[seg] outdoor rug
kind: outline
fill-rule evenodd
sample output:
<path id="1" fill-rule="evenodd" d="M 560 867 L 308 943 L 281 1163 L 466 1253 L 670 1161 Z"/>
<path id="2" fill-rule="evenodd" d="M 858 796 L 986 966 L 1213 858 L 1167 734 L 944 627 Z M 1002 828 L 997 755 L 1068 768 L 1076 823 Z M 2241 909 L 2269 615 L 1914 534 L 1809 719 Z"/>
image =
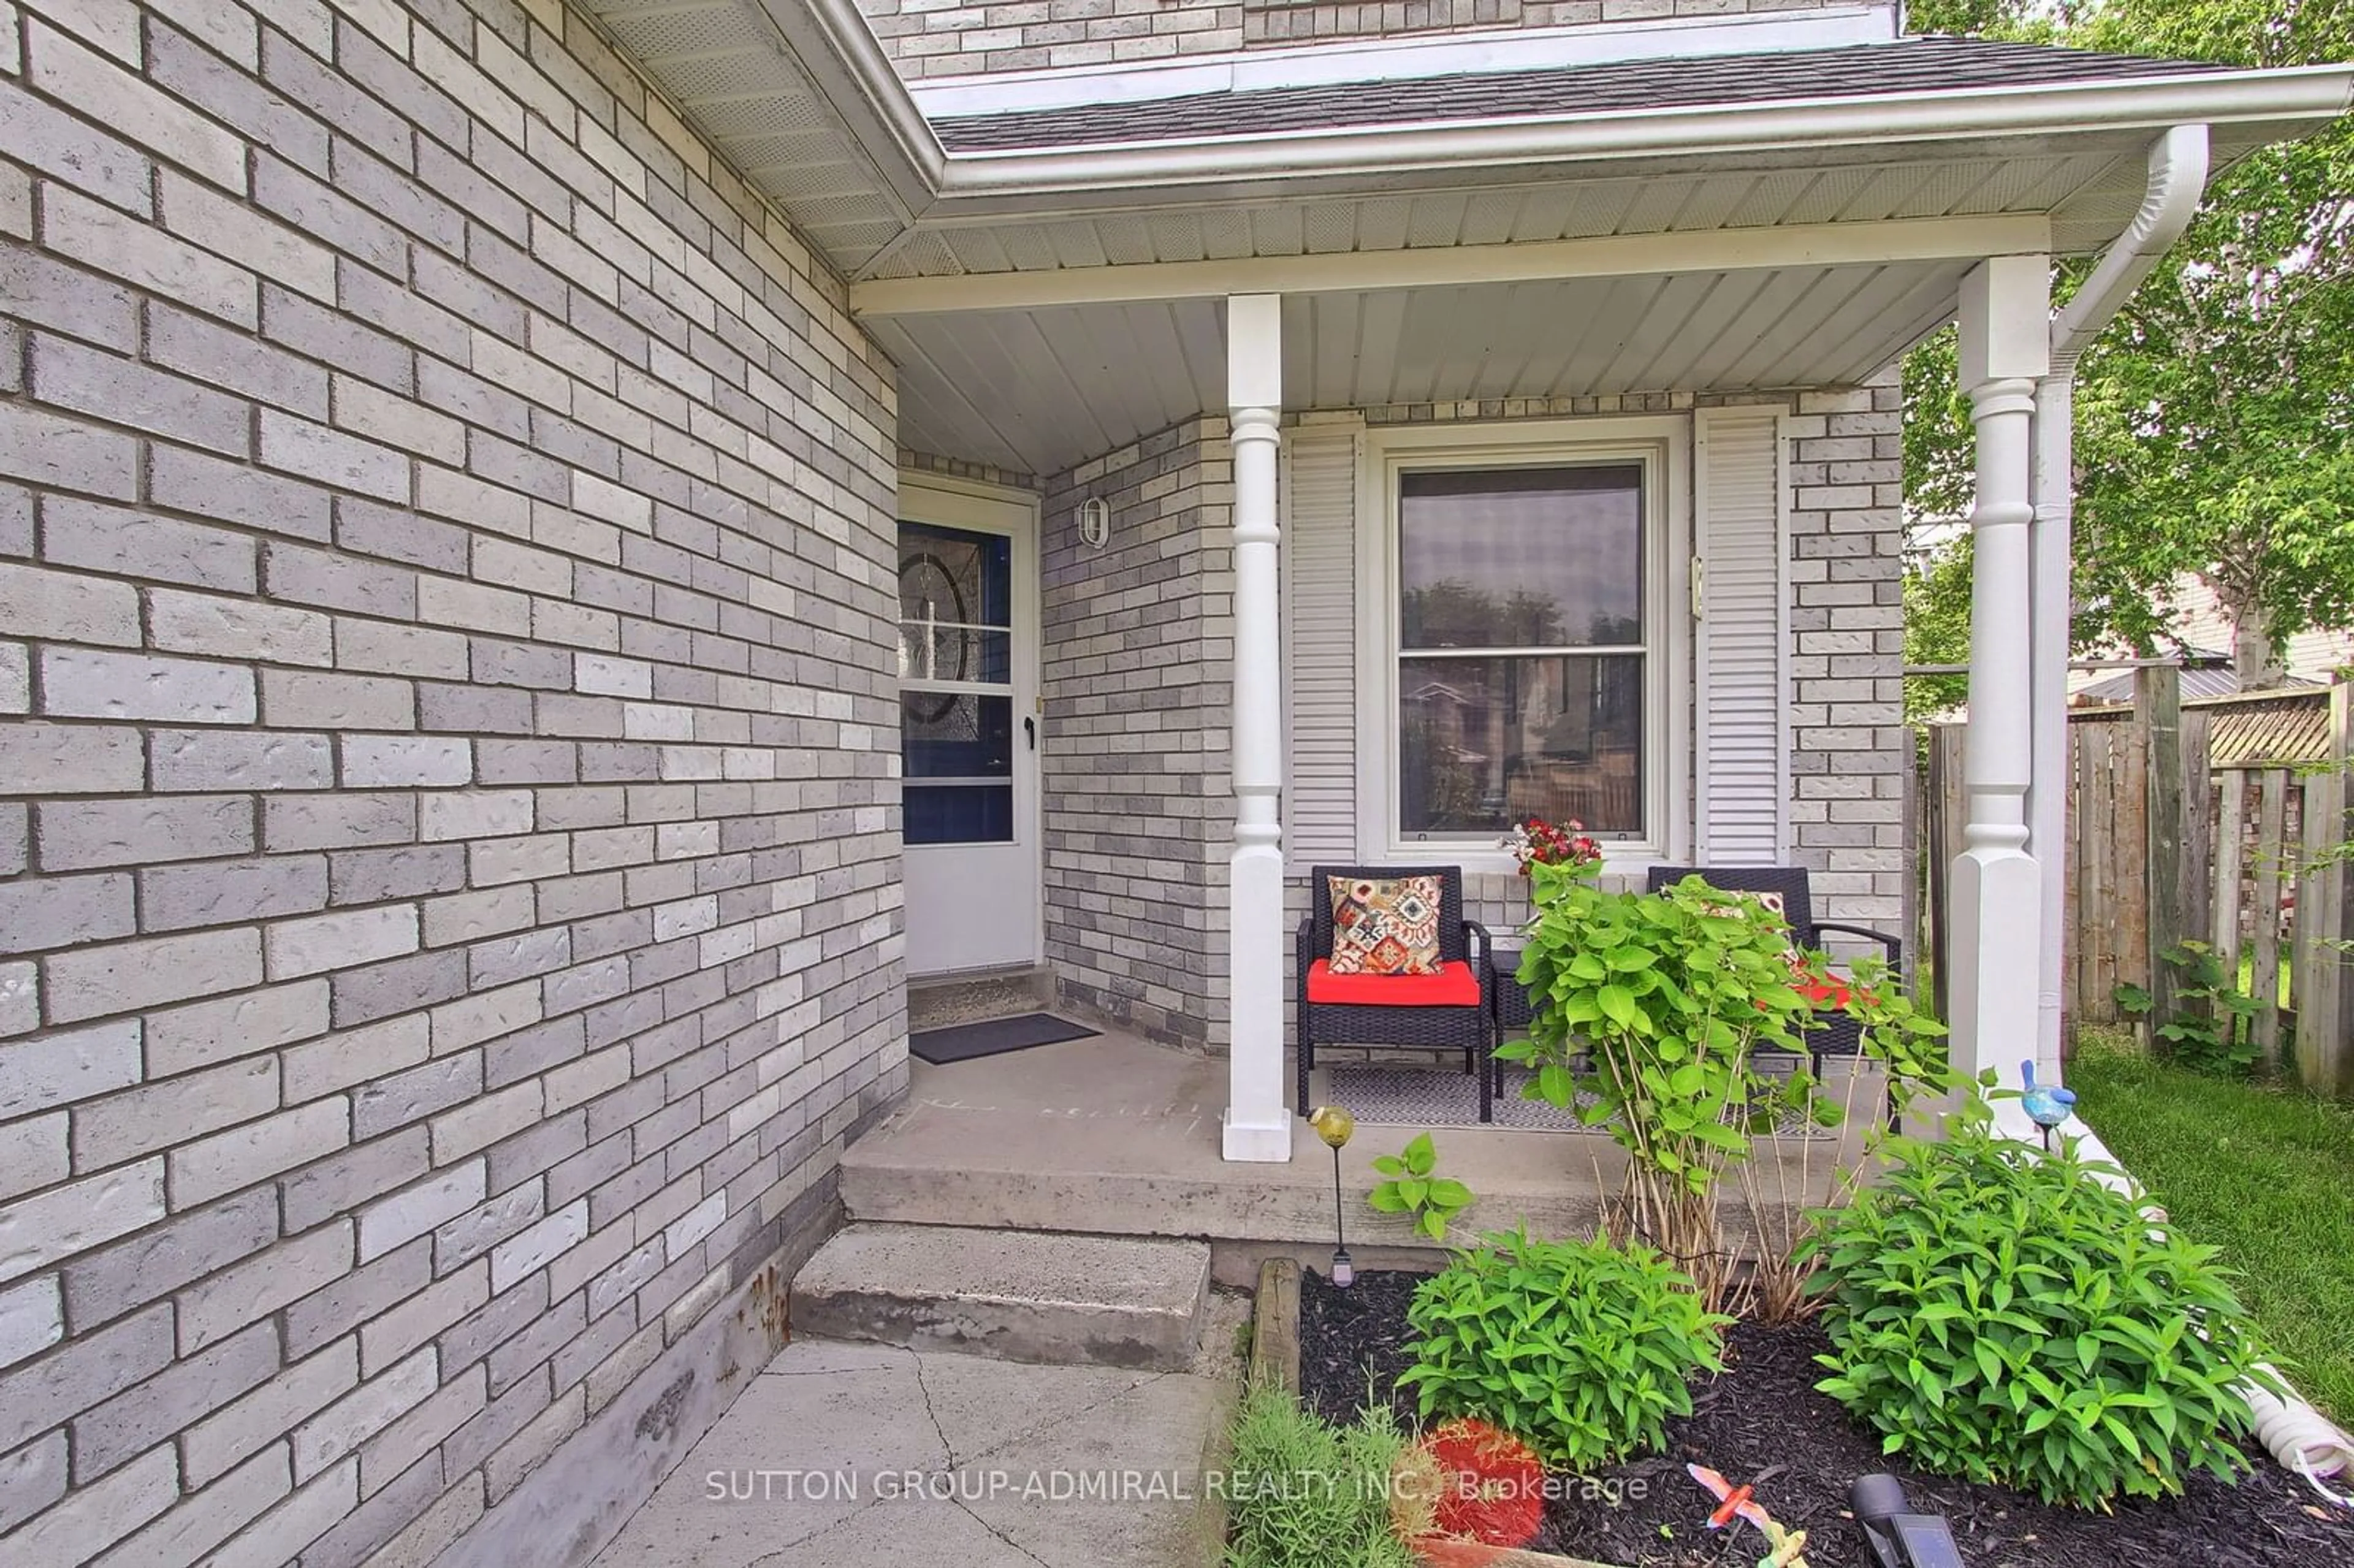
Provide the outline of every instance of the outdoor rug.
<path id="1" fill-rule="evenodd" d="M 1375 1063 L 1327 1067 L 1327 1097 L 1363 1123 L 1424 1128 L 1479 1127 L 1478 1081 L 1473 1074 Z M 1533 1076 L 1528 1070 L 1508 1065 L 1502 1070 L 1502 1086 L 1494 1101 L 1492 1126 L 1515 1129 L 1607 1135 L 1606 1125 L 1584 1126 L 1577 1120 L 1573 1108 L 1557 1108 L 1546 1101 L 1522 1098 L 1521 1086 Z M 1776 1130 L 1782 1137 L 1835 1138 L 1838 1132 L 1790 1118 Z M 1592 1097 L 1580 1094 L 1576 1104 L 1590 1104 Z"/>
<path id="2" fill-rule="evenodd" d="M 1363 1123 L 1419 1128 L 1479 1126 L 1479 1087 L 1476 1075 L 1384 1064 L 1333 1065 L 1327 1069 L 1328 1097 Z M 1594 1130 L 1581 1128 L 1572 1111 L 1522 1097 L 1522 1086 L 1533 1075 L 1524 1069 L 1506 1065 L 1493 1107 L 1493 1126 L 1521 1129 L 1569 1132 Z"/>
<path id="3" fill-rule="evenodd" d="M 940 1065 L 993 1055 L 1044 1044 L 1097 1036 L 1098 1031 L 1043 1012 L 1039 1012 L 957 1024 L 912 1033 L 908 1042 L 911 1054 L 928 1064 Z"/>

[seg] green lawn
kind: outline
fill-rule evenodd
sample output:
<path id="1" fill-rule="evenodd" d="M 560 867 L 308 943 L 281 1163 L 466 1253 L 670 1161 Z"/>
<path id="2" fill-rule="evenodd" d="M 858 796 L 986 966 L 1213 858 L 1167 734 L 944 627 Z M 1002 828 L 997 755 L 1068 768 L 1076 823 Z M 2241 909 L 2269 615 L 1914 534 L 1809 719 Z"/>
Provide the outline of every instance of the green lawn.
<path id="1" fill-rule="evenodd" d="M 2085 1118 L 2185 1234 L 2222 1249 L 2222 1260 L 2239 1272 L 2241 1292 L 2301 1393 L 2342 1423 L 2354 1419 L 2354 1108 L 2328 1104 L 2298 1092 L 2208 1077 L 2155 1063 L 2128 1044 L 2088 1041 L 2081 1044 L 2067 1074 Z"/>

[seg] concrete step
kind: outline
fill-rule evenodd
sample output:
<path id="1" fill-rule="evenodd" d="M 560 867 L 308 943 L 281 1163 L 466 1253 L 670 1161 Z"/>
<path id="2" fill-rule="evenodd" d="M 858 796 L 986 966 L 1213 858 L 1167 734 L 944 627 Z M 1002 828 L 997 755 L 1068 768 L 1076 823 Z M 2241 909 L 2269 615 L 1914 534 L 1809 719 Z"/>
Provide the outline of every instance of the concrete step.
<path id="1" fill-rule="evenodd" d="M 1041 968 L 1025 968 L 911 980 L 907 991 L 910 1033 L 962 1023 L 1052 1010 L 1057 994 L 1053 971 Z"/>
<path id="2" fill-rule="evenodd" d="M 861 1223 L 838 1232 L 806 1262 L 790 1287 L 790 1324 L 794 1334 L 875 1341 L 919 1350 L 952 1351 L 1023 1362 L 1100 1365 L 1167 1372 L 1185 1371 L 1196 1352 L 1210 1277 L 1208 1245 L 1199 1241 Z"/>

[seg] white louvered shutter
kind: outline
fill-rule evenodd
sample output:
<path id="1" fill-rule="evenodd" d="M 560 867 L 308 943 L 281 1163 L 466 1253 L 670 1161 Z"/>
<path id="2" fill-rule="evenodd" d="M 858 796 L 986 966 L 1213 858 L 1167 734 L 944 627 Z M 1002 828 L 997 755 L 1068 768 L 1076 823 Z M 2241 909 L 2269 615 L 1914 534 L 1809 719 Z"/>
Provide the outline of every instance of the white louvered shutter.
<path id="1" fill-rule="evenodd" d="M 1697 807 L 1700 863 L 1724 865 L 1783 863 L 1787 858 L 1788 738 L 1788 546 L 1784 520 L 1785 476 L 1779 410 L 1734 408 L 1700 411 L 1696 417 L 1696 547 L 1702 569 L 1695 666 L 1698 687 Z"/>
<path id="2" fill-rule="evenodd" d="M 1357 860 L 1356 786 L 1355 501 L 1359 438 L 1357 429 L 1308 427 L 1288 440 L 1285 548 L 1288 756 L 1288 859 L 1294 865 Z"/>

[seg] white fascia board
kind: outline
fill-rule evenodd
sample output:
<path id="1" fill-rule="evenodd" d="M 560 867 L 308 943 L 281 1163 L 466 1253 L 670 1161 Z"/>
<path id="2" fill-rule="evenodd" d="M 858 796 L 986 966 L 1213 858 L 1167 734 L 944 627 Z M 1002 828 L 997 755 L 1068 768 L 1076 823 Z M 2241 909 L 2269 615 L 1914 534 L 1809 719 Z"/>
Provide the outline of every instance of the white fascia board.
<path id="1" fill-rule="evenodd" d="M 1219 297 L 1240 293 L 1305 294 L 1609 277 L 1967 260 L 1995 254 L 2036 253 L 2050 247 L 2050 223 L 2044 215 L 2029 214 L 1686 231 L 1513 243 L 1016 271 L 853 282 L 850 292 L 851 312 L 863 319 L 985 310 L 1033 309 L 1074 304 Z"/>
<path id="2" fill-rule="evenodd" d="M 1807 13 L 1575 26 L 1268 48 L 1167 62 L 1143 62 L 927 79 L 908 84 L 915 102 L 931 118 L 1044 110 L 1196 95 L 1723 55 L 1838 48 L 1893 41 L 1897 37 L 1894 5 L 1845 6 Z"/>
<path id="3" fill-rule="evenodd" d="M 911 213 L 923 209 L 939 192 L 947 156 L 928 120 L 907 90 L 854 0 L 750 0 L 751 7 L 766 17 L 788 57 L 870 160 L 878 177 Z"/>
<path id="4" fill-rule="evenodd" d="M 2211 72 L 2136 79 L 1970 89 L 1924 96 L 1860 97 L 1696 106 L 1490 121 L 1419 122 L 1079 146 L 950 153 L 941 179 L 942 204 L 925 216 L 943 218 L 960 211 L 1037 209 L 1042 196 L 1124 193 L 1130 206 L 1139 192 L 1182 185 L 1196 199 L 1204 187 L 1318 177 L 1392 176 L 1409 171 L 1587 162 L 1648 156 L 1751 158 L 1771 152 L 2003 137 L 2065 138 L 2095 131 L 2158 130 L 2176 124 L 2270 122 L 2285 133 L 2344 113 L 2354 85 L 2354 66 L 2334 65 L 2260 71 Z"/>

